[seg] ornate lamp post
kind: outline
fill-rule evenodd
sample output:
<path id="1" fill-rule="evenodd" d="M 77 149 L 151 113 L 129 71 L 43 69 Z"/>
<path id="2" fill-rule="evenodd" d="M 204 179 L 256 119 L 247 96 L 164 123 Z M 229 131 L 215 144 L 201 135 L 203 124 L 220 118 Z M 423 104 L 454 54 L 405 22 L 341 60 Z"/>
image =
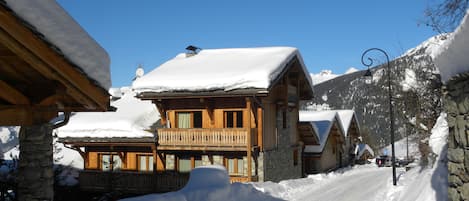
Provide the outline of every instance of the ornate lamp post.
<path id="1" fill-rule="evenodd" d="M 361 59 L 362 64 L 368 67 L 368 69 L 365 74 L 366 82 L 368 84 L 370 84 L 372 80 L 372 74 L 370 70 L 370 68 L 373 64 L 373 60 L 369 57 L 367 57 L 367 61 L 364 60 L 366 54 L 371 51 L 376 51 L 380 52 L 385 55 L 387 64 L 387 79 L 389 104 L 390 126 L 391 145 L 392 153 L 392 161 L 393 181 L 393 185 L 396 185 L 397 181 L 396 180 L 395 151 L 394 142 L 394 122 L 393 107 L 392 98 L 391 77 L 391 68 L 389 62 L 389 58 L 387 54 L 384 50 L 377 48 L 370 48 L 363 53 Z"/>

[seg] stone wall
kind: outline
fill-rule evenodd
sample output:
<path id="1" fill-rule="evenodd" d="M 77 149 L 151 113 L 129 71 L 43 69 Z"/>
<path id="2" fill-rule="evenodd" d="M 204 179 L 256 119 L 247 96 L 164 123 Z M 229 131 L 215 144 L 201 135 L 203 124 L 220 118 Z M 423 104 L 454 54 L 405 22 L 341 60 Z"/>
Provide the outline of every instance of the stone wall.
<path id="1" fill-rule="evenodd" d="M 287 112 L 285 117 L 289 120 L 287 123 L 286 128 L 283 128 L 283 116 L 280 111 L 278 111 L 277 118 L 277 128 L 278 142 L 276 148 L 262 152 L 259 155 L 258 161 L 259 161 L 258 169 L 259 181 L 271 181 L 278 182 L 287 179 L 300 178 L 302 175 L 301 145 L 292 146 L 292 140 L 291 135 L 296 135 L 295 133 L 291 133 L 292 127 L 296 126 L 297 121 L 293 121 L 290 115 L 293 115 L 292 112 Z M 296 150 L 297 154 L 293 154 Z"/>
<path id="2" fill-rule="evenodd" d="M 42 201 L 53 200 L 53 186 L 54 178 L 53 165 L 52 126 L 48 124 L 42 124 L 44 125 L 22 126 L 19 134 L 20 146 L 20 150 L 18 172 L 18 201 Z"/>
<path id="3" fill-rule="evenodd" d="M 447 116 L 449 130 L 448 143 L 448 181 L 449 185 L 448 194 L 449 200 L 458 201 L 469 200 L 469 118 L 469 74 L 468 73 L 457 76 L 446 84 L 444 103 Z"/>

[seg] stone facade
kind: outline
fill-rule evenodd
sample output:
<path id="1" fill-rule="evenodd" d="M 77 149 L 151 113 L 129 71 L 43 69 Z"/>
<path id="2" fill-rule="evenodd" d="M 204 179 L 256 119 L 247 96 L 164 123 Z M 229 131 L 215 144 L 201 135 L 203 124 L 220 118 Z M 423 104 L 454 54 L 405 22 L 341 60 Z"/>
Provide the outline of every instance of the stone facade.
<path id="1" fill-rule="evenodd" d="M 54 174 L 53 169 L 53 148 L 52 144 L 53 140 L 52 132 L 53 128 L 50 124 L 41 124 L 43 125 L 22 126 L 19 134 L 20 146 L 20 151 L 18 171 L 18 201 L 46 201 L 53 200 L 54 191 L 53 190 Z"/>
<path id="2" fill-rule="evenodd" d="M 292 112 L 287 112 L 286 119 L 291 121 L 288 121 L 285 129 L 283 126 L 277 126 L 278 143 L 276 148 L 271 150 L 266 150 L 260 153 L 258 159 L 259 163 L 258 168 L 259 181 L 271 181 L 278 182 L 282 180 L 289 179 L 298 178 L 302 177 L 302 162 L 301 157 L 302 153 L 302 146 L 300 145 L 292 146 L 292 135 L 296 135 L 296 133 L 291 133 L 292 128 L 297 126 L 295 121 L 290 120 L 290 115 L 292 115 Z M 283 121 L 282 114 L 277 114 L 277 125 L 282 125 Z M 279 110 L 278 113 L 282 113 Z"/>
<path id="3" fill-rule="evenodd" d="M 449 81 L 446 86 L 445 93 L 445 109 L 447 113 L 447 118 L 449 130 L 448 143 L 448 152 L 447 156 L 448 160 L 448 181 L 449 185 L 448 194 L 449 200 L 456 201 L 469 200 L 469 121 L 469 72 L 458 76 Z"/>

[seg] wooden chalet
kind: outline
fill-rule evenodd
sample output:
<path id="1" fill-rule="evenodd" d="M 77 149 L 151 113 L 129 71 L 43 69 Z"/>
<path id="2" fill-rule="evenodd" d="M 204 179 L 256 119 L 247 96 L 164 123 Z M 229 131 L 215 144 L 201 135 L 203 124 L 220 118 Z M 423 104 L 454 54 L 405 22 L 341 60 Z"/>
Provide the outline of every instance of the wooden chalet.
<path id="1" fill-rule="evenodd" d="M 156 157 L 153 161 L 157 170 L 165 172 L 172 171 L 183 173 L 201 165 L 218 164 L 226 167 L 232 182 L 261 181 L 279 181 L 284 179 L 301 177 L 301 167 L 302 143 L 298 135 L 298 106 L 300 100 L 310 100 L 313 95 L 311 80 L 297 49 L 288 47 L 271 47 L 267 48 L 242 48 L 205 50 L 181 54 L 134 82 L 133 87 L 138 93 L 137 97 L 145 101 L 150 101 L 156 105 L 161 117 L 161 128 L 156 129 L 157 144 Z"/>
<path id="2" fill-rule="evenodd" d="M 367 144 L 361 143 L 357 145 L 355 151 L 356 154 L 355 163 L 362 164 L 368 163 L 367 162 L 368 160 L 374 158 L 374 152 L 370 146 Z"/>
<path id="3" fill-rule="evenodd" d="M 305 174 L 310 174 L 332 170 L 352 164 L 355 158 L 355 148 L 360 135 L 359 126 L 353 111 L 349 110 L 333 110 L 329 111 L 301 111 L 299 115 L 300 122 L 299 125 L 299 131 L 301 139 L 304 143 L 303 160 L 303 170 Z"/>
<path id="4" fill-rule="evenodd" d="M 64 112 L 66 117 L 73 111 L 107 111 L 109 107 L 109 97 L 106 89 L 110 84 L 109 75 L 109 59 L 106 52 L 54 1 L 40 2 L 20 0 L 6 0 L 0 2 L 0 125 L 22 126 L 20 133 L 20 158 L 18 170 L 18 175 L 36 175 L 32 177 L 18 177 L 18 200 L 53 200 L 52 149 L 52 127 L 57 127 L 66 123 L 68 119 L 58 124 L 52 125 L 48 122 L 57 117 L 59 112 Z M 87 55 L 80 59 L 70 52 Z M 99 59 L 95 56 L 104 56 Z M 96 71 L 100 76 L 95 76 Z"/>
<path id="5" fill-rule="evenodd" d="M 202 165 L 220 164 L 226 167 L 232 182 L 260 181 L 271 180 L 278 181 L 289 178 L 302 177 L 301 166 L 302 145 L 297 130 L 299 100 L 310 100 L 313 94 L 311 81 L 297 49 L 285 47 L 273 48 L 256 48 L 204 50 L 189 57 L 179 56 L 134 81 L 133 89 L 141 100 L 124 101 L 132 97 L 126 95 L 111 104 L 117 108 L 116 113 L 100 114 L 79 114 L 85 121 L 77 121 L 57 131 L 61 141 L 80 152 L 85 161 L 84 170 L 80 173 L 79 180 L 82 189 L 93 191 L 116 191 L 134 193 L 166 192 L 182 188 L 187 181 L 191 170 Z M 141 83 L 149 79 L 152 85 L 159 82 L 166 83 L 164 79 L 154 79 L 155 74 L 166 78 L 179 77 L 180 81 L 189 80 L 180 75 L 179 66 L 199 69 L 202 79 L 212 72 L 204 70 L 203 64 L 210 66 L 213 59 L 220 65 L 224 64 L 244 67 L 242 76 L 230 73 L 231 76 L 248 77 L 251 73 L 245 70 L 253 70 L 259 72 L 269 71 L 260 82 L 258 73 L 250 82 L 242 83 L 243 87 L 222 88 L 205 90 L 171 90 L 155 91 Z M 127 114 L 135 111 L 146 112 L 138 104 L 152 105 L 155 113 L 147 113 L 145 118 L 140 117 L 135 119 L 148 119 L 148 114 L 154 115 L 153 125 L 148 124 L 140 130 L 130 130 L 123 134 L 113 129 L 106 129 L 108 121 L 99 121 L 83 115 L 98 115 L 97 119 L 107 119 L 114 122 L 112 115 L 124 119 L 129 117 L 118 113 Z M 191 84 L 196 84 L 198 74 L 191 73 Z M 264 84 L 250 86 L 246 84 L 256 82 Z M 166 68 L 173 70 L 161 72 L 158 70 Z M 176 66 L 168 65 L 174 62 L 178 62 Z M 127 101 L 127 105 L 119 104 Z"/>

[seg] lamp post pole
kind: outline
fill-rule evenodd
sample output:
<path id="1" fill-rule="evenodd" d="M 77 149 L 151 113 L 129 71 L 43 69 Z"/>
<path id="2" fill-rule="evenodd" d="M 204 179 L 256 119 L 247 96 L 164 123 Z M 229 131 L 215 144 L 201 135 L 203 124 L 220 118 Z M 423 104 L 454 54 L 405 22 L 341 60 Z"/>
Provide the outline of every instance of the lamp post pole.
<path id="1" fill-rule="evenodd" d="M 368 69 L 366 73 L 365 72 L 365 76 L 370 76 L 371 78 L 371 73 L 370 68 L 373 64 L 373 60 L 369 56 L 367 59 L 368 62 L 365 62 L 364 58 L 367 53 L 371 51 L 377 51 L 382 53 L 385 55 L 387 64 L 387 79 L 388 91 L 389 105 L 390 127 L 391 144 L 392 158 L 392 163 L 393 181 L 393 185 L 397 185 L 396 176 L 395 156 L 394 137 L 394 120 L 393 107 L 392 98 L 391 77 L 391 68 L 389 62 L 389 58 L 387 54 L 384 50 L 377 48 L 370 48 L 365 51 L 362 55 L 361 60 L 362 64 L 368 67 Z"/>

